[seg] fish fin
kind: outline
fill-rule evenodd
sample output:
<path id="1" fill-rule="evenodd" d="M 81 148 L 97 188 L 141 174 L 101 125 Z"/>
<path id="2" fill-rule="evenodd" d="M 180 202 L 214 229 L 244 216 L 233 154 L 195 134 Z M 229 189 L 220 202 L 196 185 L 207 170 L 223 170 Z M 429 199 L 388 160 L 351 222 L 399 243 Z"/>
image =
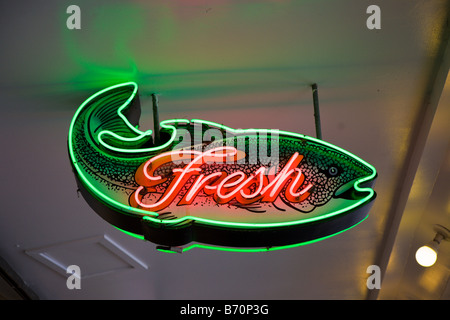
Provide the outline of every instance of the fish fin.
<path id="1" fill-rule="evenodd" d="M 144 132 L 137 129 L 141 111 L 139 97 L 137 93 L 137 87 L 131 84 L 115 87 L 97 96 L 89 102 L 89 108 L 86 114 L 86 124 L 91 140 L 99 147 L 105 147 L 111 149 L 116 148 L 125 149 L 134 149 L 154 146 L 150 130 Z"/>

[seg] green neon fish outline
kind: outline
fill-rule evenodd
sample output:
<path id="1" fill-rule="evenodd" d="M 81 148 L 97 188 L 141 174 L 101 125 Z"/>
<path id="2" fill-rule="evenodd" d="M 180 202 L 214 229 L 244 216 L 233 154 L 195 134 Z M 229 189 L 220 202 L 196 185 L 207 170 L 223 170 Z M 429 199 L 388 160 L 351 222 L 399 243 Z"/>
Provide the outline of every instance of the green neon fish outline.
<path id="1" fill-rule="evenodd" d="M 97 92 L 84 101 L 77 110 L 71 121 L 68 137 L 68 146 L 69 156 L 76 175 L 86 189 L 107 206 L 120 213 L 136 216 L 146 222 L 166 226 L 173 226 L 187 221 L 191 221 L 216 227 L 258 229 L 288 227 L 319 222 L 350 212 L 372 201 L 376 195 L 375 191 L 369 187 L 363 187 L 362 185 L 375 179 L 377 175 L 377 171 L 373 166 L 357 156 L 339 147 L 325 141 L 301 134 L 279 130 L 279 134 L 297 139 L 308 140 L 338 151 L 358 161 L 371 170 L 372 174 L 358 179 L 354 182 L 353 187 L 357 192 L 366 193 L 366 196 L 360 199 L 350 206 L 318 216 L 293 221 L 257 223 L 223 221 L 198 217 L 190 215 L 168 220 L 158 218 L 158 213 L 129 206 L 122 203 L 106 195 L 100 191 L 90 182 L 77 162 L 73 142 L 73 134 L 74 126 L 80 114 L 89 103 L 101 96 L 122 87 L 128 87 L 132 88 L 129 98 L 117 109 L 117 113 L 129 129 L 135 133 L 136 137 L 123 137 L 109 130 L 103 130 L 98 133 L 98 140 L 102 146 L 114 152 L 120 152 L 138 155 L 151 152 L 160 152 L 172 144 L 176 136 L 177 124 L 197 123 L 217 127 L 238 134 L 244 134 L 254 132 L 270 133 L 270 129 L 234 129 L 214 122 L 197 119 L 173 119 L 160 122 L 161 128 L 167 129 L 171 134 L 170 139 L 161 145 L 152 147 L 129 149 L 117 147 L 107 143 L 108 138 L 113 138 L 128 143 L 145 139 L 152 135 L 152 130 L 141 131 L 131 124 L 123 112 L 138 94 L 138 85 L 134 82 L 126 82 L 111 86 Z"/>

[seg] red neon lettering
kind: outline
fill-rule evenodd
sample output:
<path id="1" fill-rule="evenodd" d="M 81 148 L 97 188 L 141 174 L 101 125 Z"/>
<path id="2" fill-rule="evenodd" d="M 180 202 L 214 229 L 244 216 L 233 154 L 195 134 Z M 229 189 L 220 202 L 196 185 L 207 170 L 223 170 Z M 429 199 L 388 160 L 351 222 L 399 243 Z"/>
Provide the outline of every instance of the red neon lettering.
<path id="1" fill-rule="evenodd" d="M 220 171 L 205 175 L 200 167 L 204 164 L 218 163 L 223 164 L 232 163 L 242 157 L 242 153 L 232 147 L 219 147 L 205 152 L 201 152 L 192 150 L 168 152 L 152 158 L 141 165 L 136 172 L 135 179 L 140 186 L 130 197 L 130 204 L 134 207 L 149 209 L 156 212 L 168 207 L 175 199 L 186 184 L 189 179 L 196 177 L 177 205 L 190 205 L 201 191 L 212 197 L 219 204 L 225 204 L 234 199 L 242 204 L 249 204 L 257 201 L 266 202 L 274 202 L 282 191 L 285 187 L 285 196 L 288 201 L 295 203 L 303 201 L 310 195 L 311 183 L 304 186 L 305 177 L 298 167 L 304 156 L 294 153 L 281 171 L 272 177 L 270 183 L 267 176 L 265 167 L 261 167 L 253 173 L 248 175 L 241 171 L 237 171 L 229 175 L 225 172 Z M 169 185 L 157 201 L 153 203 L 144 203 L 142 200 L 145 194 L 156 192 L 155 187 L 167 181 L 169 177 L 156 175 L 156 170 L 177 161 L 189 162 L 182 168 L 175 168 L 171 170 L 172 179 Z"/>

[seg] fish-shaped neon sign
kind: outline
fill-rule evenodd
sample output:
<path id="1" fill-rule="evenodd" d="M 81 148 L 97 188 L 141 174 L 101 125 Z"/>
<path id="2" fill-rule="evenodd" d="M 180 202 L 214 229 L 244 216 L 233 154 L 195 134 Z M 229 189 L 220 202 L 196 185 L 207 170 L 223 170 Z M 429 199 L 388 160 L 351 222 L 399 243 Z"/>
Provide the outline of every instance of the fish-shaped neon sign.
<path id="1" fill-rule="evenodd" d="M 139 131 L 140 108 L 137 83 L 129 82 L 109 87 L 94 94 L 79 107 L 71 122 L 68 139 L 69 155 L 80 191 L 92 208 L 107 221 L 123 231 L 164 246 L 180 246 L 195 242 L 204 247 L 259 248 L 277 248 L 316 241 L 347 230 L 365 219 L 376 195 L 372 187 L 377 175 L 375 168 L 367 162 L 345 150 L 324 141 L 296 133 L 278 130 L 258 129 L 235 129 L 213 122 L 202 120 L 173 119 L 160 122 L 160 142 L 155 146 L 151 130 Z"/>

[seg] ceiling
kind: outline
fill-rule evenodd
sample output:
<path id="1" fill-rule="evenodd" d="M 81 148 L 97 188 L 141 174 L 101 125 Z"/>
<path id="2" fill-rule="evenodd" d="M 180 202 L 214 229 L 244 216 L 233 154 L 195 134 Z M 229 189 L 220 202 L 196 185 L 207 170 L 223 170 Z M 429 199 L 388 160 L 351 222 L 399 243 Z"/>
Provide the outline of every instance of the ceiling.
<path id="1" fill-rule="evenodd" d="M 446 81 L 450 60 L 448 45 L 450 1 L 440 0 L 377 0 L 381 13 L 381 29 L 368 30 L 366 9 L 373 1 L 275 0 L 80 1 L 81 30 L 68 30 L 66 26 L 68 1 L 30 1 L 0 2 L 0 104 L 1 164 L 0 254 L 10 277 L 25 291 L 42 299 L 450 299 L 450 242 L 442 243 L 437 263 L 431 268 L 421 268 L 413 257 L 417 248 L 434 238 L 433 225 L 440 224 L 450 228 L 450 151 L 449 147 L 450 81 Z M 139 84 L 142 109 L 141 127 L 152 128 L 151 93 L 159 94 L 160 120 L 183 117 L 205 119 L 236 128 L 273 128 L 315 136 L 311 83 L 318 83 L 323 139 L 357 155 L 377 168 L 376 199 L 368 218 L 356 227 L 329 239 L 301 247 L 262 253 L 223 252 L 197 248 L 181 254 L 170 254 L 155 250 L 155 245 L 125 235 L 101 219 L 78 194 L 67 153 L 67 135 L 70 122 L 78 106 L 94 92 L 124 81 L 135 81 Z M 82 275 L 81 290 L 69 290 L 66 285 L 67 275 L 58 268 L 58 262 L 80 265 Z M 366 285 L 369 265 L 379 265 L 383 276 L 381 290 L 369 290 Z M 8 281 L 0 282 L 0 298 L 20 298 Z"/>

